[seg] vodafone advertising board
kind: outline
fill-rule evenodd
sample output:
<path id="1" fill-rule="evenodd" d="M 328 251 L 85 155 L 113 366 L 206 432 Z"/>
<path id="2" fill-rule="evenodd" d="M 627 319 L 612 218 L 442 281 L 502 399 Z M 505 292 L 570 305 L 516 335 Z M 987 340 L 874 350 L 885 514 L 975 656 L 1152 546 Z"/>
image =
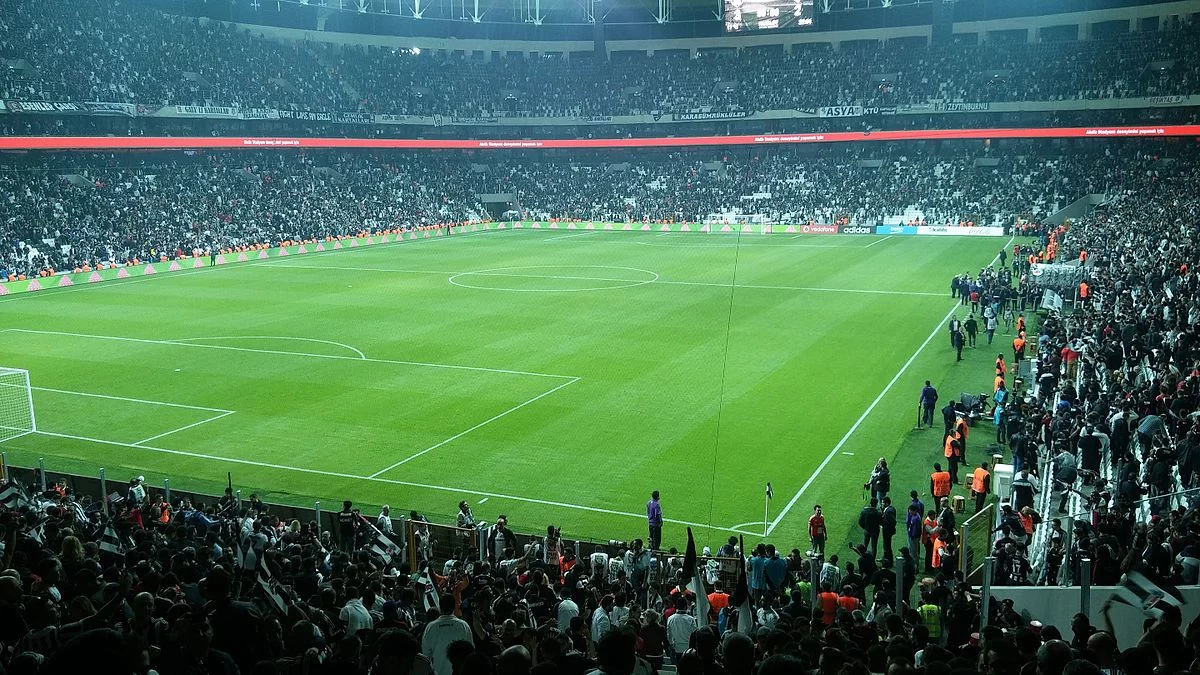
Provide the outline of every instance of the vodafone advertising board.
<path id="1" fill-rule="evenodd" d="M 842 225 L 840 228 L 840 234 L 848 234 L 867 235 L 874 234 L 874 228 L 870 226 L 856 225 Z"/>
<path id="2" fill-rule="evenodd" d="M 806 224 L 801 226 L 800 231 L 805 234 L 837 234 L 839 230 L 839 226 L 832 224 Z"/>

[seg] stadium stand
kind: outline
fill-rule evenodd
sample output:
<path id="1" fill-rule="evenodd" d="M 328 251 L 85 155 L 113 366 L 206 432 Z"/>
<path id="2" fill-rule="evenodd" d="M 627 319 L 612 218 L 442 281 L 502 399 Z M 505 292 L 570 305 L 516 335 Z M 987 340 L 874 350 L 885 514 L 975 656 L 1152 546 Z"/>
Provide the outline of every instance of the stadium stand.
<path id="1" fill-rule="evenodd" d="M 129 3 L 5 0 L 0 25 L 0 57 L 25 66 L 0 70 L 0 98 L 20 100 L 99 101 L 431 115 L 587 116 L 636 114 L 704 108 L 753 111 L 851 104 L 898 105 L 940 100 L 977 102 L 1042 101 L 1179 95 L 1200 93 L 1200 34 L 1188 21 L 1155 32 L 1099 37 L 1093 40 L 1008 44 L 891 45 L 878 42 L 856 43 L 836 51 L 828 43 L 783 52 L 779 49 L 711 50 L 692 58 L 675 54 L 623 53 L 606 62 L 585 55 L 485 61 L 397 49 L 352 47 L 340 49 L 318 43 L 284 43 L 257 37 L 254 30 L 157 13 Z"/>
<path id="2" fill-rule="evenodd" d="M 4 486 L 5 563 L 1 583 L 8 617 L 9 672 L 65 672 L 99 660 L 117 672 L 127 663 L 148 663 L 160 672 L 360 672 L 449 672 L 494 672 L 583 672 L 616 660 L 672 664 L 681 672 L 706 672 L 695 658 L 737 673 L 808 667 L 834 659 L 877 673 L 892 668 L 971 668 L 1013 641 L 1011 673 L 1039 650 L 1068 650 L 1053 627 L 1040 628 L 1005 604 L 992 601 L 983 650 L 969 635 L 977 629 L 981 597 L 961 575 L 932 575 L 914 558 L 902 578 L 920 586 L 921 601 L 897 607 L 890 561 L 880 569 L 868 553 L 842 568 L 832 558 L 818 571 L 792 541 L 749 555 L 748 608 L 742 604 L 736 572 L 739 550 L 727 543 L 717 554 L 733 560 L 731 575 L 716 557 L 710 582 L 713 627 L 698 627 L 678 550 L 642 557 L 625 544 L 567 544 L 554 535 L 531 537 L 468 519 L 466 530 L 410 519 L 334 519 L 323 528 L 309 517 L 258 502 L 174 495 L 168 507 L 162 492 L 135 481 L 108 503 L 116 517 L 103 519 L 99 501 L 56 485 L 30 496 L 15 482 Z M 1172 365 L 1194 363 L 1192 239 L 1200 208 L 1193 191 L 1199 166 L 1187 153 L 1168 159 L 1142 154 L 1028 162 L 985 190 L 991 196 L 1010 185 L 1042 184 L 1038 171 L 1075 171 L 1067 181 L 1101 180 L 1111 196 L 1108 207 L 1068 228 L 1023 226 L 1032 253 L 1054 242 L 1064 259 L 1086 249 L 1094 297 L 1085 308 L 1039 326 L 1036 378 L 1017 421 L 1036 448 L 1026 463 L 1043 487 L 1036 509 L 1046 520 L 1032 532 L 1035 569 L 1015 582 L 1052 584 L 1090 555 L 1094 583 L 1116 583 L 1123 571 L 1138 568 L 1167 584 L 1194 581 L 1195 518 L 1174 495 L 1180 474 L 1139 468 L 1135 457 L 1150 448 L 1147 465 L 1179 463 L 1192 483 L 1196 373 Z M 89 170 L 99 176 L 81 187 L 25 171 L 7 175 L 8 203 L 36 202 L 43 209 L 17 220 L 60 221 L 55 232 L 82 247 L 111 246 L 114 208 L 147 215 L 143 242 L 119 242 L 154 247 L 205 243 L 198 232 L 219 230 L 225 243 L 307 235 L 301 213 L 314 209 L 334 229 L 396 217 L 383 204 L 408 203 L 414 223 L 470 216 L 469 209 L 419 187 L 469 173 L 454 160 L 392 161 L 365 155 L 296 156 L 231 153 L 137 169 L 97 161 Z M 1060 498 L 1054 455 L 1076 452 L 1085 423 L 1109 431 L 1098 475 L 1120 477 L 1109 491 L 1082 469 L 1070 485 L 1064 530 L 1051 520 Z M 504 172 L 530 203 L 563 187 L 529 164 L 507 165 Z M 1024 548 L 1010 530 L 996 533 L 996 583 L 1011 582 Z M 1077 627 L 1077 656 L 1101 665 L 1114 657 L 1112 647 L 1085 639 L 1090 627 Z M 310 203 L 287 213 L 276 195 L 307 183 Z M 348 213 L 370 188 L 391 182 L 400 191 Z M 460 628 L 468 643 L 449 648 L 436 637 L 443 624 Z M 1078 366 L 1063 364 L 1063 346 L 1087 341 Z M 1162 641 L 1183 639 L 1169 621 L 1153 629 Z M 661 163 L 687 181 L 694 169 L 677 159 Z M 1123 443 L 1111 417 L 1122 409 L 1130 411 Z M 1136 650 L 1122 656 L 1125 672 L 1138 672 Z M 1021 296 L 1036 300 L 1040 288 L 1026 277 Z M 169 208 L 160 190 L 175 204 L 200 204 L 195 213 Z M 276 212 L 289 224 L 254 227 Z M 342 182 L 316 187 L 317 176 L 337 174 Z M 999 199 L 1001 206 L 1032 198 L 1027 192 Z M 751 612 L 751 634 L 738 634 L 739 621 Z M 177 199 L 187 184 L 199 191 L 194 198 Z M 579 170 L 579 184 L 602 192 Z M 96 196 L 119 188 L 119 202 Z M 1161 434 L 1150 421 L 1152 414 L 1166 422 Z M 469 190 L 461 185 L 462 204 L 472 204 Z M 1016 277 L 1030 270 L 1016 257 Z M 867 182 L 850 171 L 841 180 Z M 836 192 L 859 194 L 845 183 Z M 1155 499 L 1141 500 L 1145 484 Z M 1190 650 L 1170 657 L 1190 661 Z"/>
<path id="3" fill-rule="evenodd" d="M 161 156 L 112 158 L 69 156 L 58 170 L 41 165 L 0 173 L 0 200 L 9 205 L 2 232 L 8 245 L 0 256 L 0 276 L 34 275 L 51 270 L 122 263 L 262 243 L 320 238 L 353 232 L 483 220 L 490 216 L 480 194 L 513 194 L 523 218 L 630 222 L 725 222 L 752 214 L 767 222 L 876 224 L 922 219 L 931 224 L 1009 224 L 1014 214 L 1037 220 L 1084 195 L 1104 191 L 1120 179 L 1124 153 L 1006 157 L 994 166 L 980 166 L 972 157 L 933 155 L 906 149 L 874 162 L 833 147 L 802 159 L 789 150 L 736 155 L 617 154 L 549 161 L 532 158 L 498 161 L 454 154 L 286 153 L 232 152 L 168 159 Z"/>
<path id="4" fill-rule="evenodd" d="M 994 521 L 992 585 L 1079 584 L 1088 559 L 1092 584 L 1114 584 L 1135 570 L 1166 588 L 1200 581 L 1200 523 L 1192 506 L 1200 469 L 1197 251 L 1200 166 L 1194 147 L 1125 143 L 1076 147 L 1047 143 L 1014 144 L 999 151 L 893 145 L 868 153 L 840 148 L 543 155 L 513 153 L 499 160 L 460 153 L 279 152 L 133 153 L 7 159 L 0 175 L 0 279 L 257 245 L 502 218 L 650 222 L 761 219 L 765 222 L 997 224 L 1022 237 L 1012 263 L 1016 303 L 1036 307 L 1046 289 L 1057 291 L 1072 311 L 1051 313 L 1031 330 L 1029 380 L 1001 415 L 1003 442 L 1039 487 L 1031 505 Z M 640 553 L 630 542 L 563 542 L 558 533 L 516 534 L 500 524 L 332 514 L 327 520 L 255 499 L 168 494 L 136 478 L 114 496 L 53 482 L 44 489 L 16 474 L 0 486 L 0 665 L 6 673 L 304 673 L 308 674 L 647 673 L 670 667 L 682 673 L 1063 673 L 1073 657 L 1073 672 L 1165 673 L 1196 668 L 1200 640 L 1170 607 L 1136 647 L 1118 655 L 1115 637 L 1085 623 L 1045 628 L 1010 604 L 991 601 L 986 629 L 977 579 L 902 561 L 905 588 L 898 595 L 890 562 L 810 560 L 799 541 L 745 550 L 735 541 L 702 542 L 706 587 L 697 595 L 680 550 Z M 944 100 L 982 103 L 1188 95 L 1200 91 L 1200 34 L 1195 23 L 1089 40 L 904 46 L 882 43 L 706 51 L 697 55 L 636 53 L 485 61 L 405 50 L 279 42 L 237 27 L 144 10 L 134 3 L 0 0 L 0 100 L 89 101 L 456 116 L 601 116 L 685 110 L 757 111 L 852 103 L 886 106 Z M 1072 262 L 1079 253 L 1089 294 L 1036 279 L 1025 258 L 1054 251 L 1056 262 Z M 116 121 L 104 133 L 216 133 L 207 121 Z M 76 134 L 94 121 L 25 118 L 0 120 L 6 133 Z M 1103 207 L 1066 225 L 1051 224 L 1050 215 L 1083 196 L 1105 194 Z M 949 124 L 1001 124 L 1014 118 L 963 116 Z M 484 194 L 512 194 L 511 210 L 483 202 Z M 974 279 L 985 291 L 1002 285 L 990 271 Z M 1063 112 L 1059 124 L 1095 114 Z"/>
<path id="5" fill-rule="evenodd" d="M 1079 583 L 1081 559 L 1091 559 L 1094 583 L 1111 584 L 1138 562 L 1177 584 L 1196 584 L 1194 490 L 1196 478 L 1196 373 L 1194 246 L 1200 206 L 1192 187 L 1198 176 L 1195 167 L 1185 166 L 1166 171 L 1136 172 L 1133 182 L 1104 210 L 1073 225 L 1062 240 L 1066 252 L 1087 251 L 1089 297 L 1075 313 L 1044 324 L 1038 335 L 1037 394 L 1022 413 L 1025 438 L 1037 439 L 1041 513 L 1060 516 L 1034 534 L 1035 563 L 1051 555 L 1068 563 L 1060 568 L 1065 581 Z"/>

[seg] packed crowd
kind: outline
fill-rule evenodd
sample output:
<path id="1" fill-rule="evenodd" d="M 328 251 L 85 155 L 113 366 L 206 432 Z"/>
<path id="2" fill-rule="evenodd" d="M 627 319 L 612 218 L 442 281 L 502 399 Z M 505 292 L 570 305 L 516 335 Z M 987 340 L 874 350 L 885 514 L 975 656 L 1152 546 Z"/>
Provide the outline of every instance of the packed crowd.
<path id="1" fill-rule="evenodd" d="M 278 673 L 402 675 L 553 674 L 648 675 L 670 664 L 681 674 L 948 672 L 976 670 L 1015 675 L 1032 663 L 1043 673 L 1094 672 L 1119 664 L 1128 673 L 1152 673 L 1154 662 L 1186 668 L 1193 656 L 1190 628 L 1186 649 L 1177 613 L 1167 612 L 1136 647 L 1119 654 L 1114 637 L 1076 617 L 1069 645 L 1060 629 L 1031 622 L 1006 603 L 991 603 L 989 626 L 980 630 L 980 596 L 960 577 L 920 578 L 908 547 L 899 548 L 904 574 L 899 603 L 891 559 L 877 563 L 865 550 L 855 563 L 831 556 L 815 565 L 795 548 L 788 555 L 761 543 L 742 558 L 742 543 L 733 537 L 716 552 L 737 569 L 735 582 L 718 573 L 722 562 L 690 552 L 650 552 L 638 538 L 615 549 L 573 550 L 552 525 L 543 537 L 517 538 L 502 515 L 494 524 L 478 523 L 465 501 L 460 506 L 458 538 L 463 545 L 433 553 L 427 519 L 415 512 L 397 526 L 388 509 L 366 518 L 348 500 L 324 531 L 316 521 L 285 520 L 254 495 L 245 503 L 229 489 L 219 501 L 164 495 L 137 477 L 102 504 L 56 483 L 32 495 L 16 481 L 0 485 L 3 550 L 0 577 L 0 663 L 9 674 L 61 673 Z M 414 531 L 412 552 L 400 528 Z M 907 602 L 918 585 L 921 601 Z"/>
<path id="2" fill-rule="evenodd" d="M 1110 154 L 1037 157 L 1033 155 L 1003 157 L 997 166 L 978 166 L 970 156 L 933 156 L 917 152 L 889 155 L 878 167 L 836 147 L 813 156 L 777 150 L 728 156 L 680 154 L 598 155 L 567 160 L 530 156 L 501 160 L 464 154 L 278 153 L 236 152 L 183 156 L 69 157 L 56 160 L 62 167 L 17 164 L 0 174 L 0 243 L 0 277 L 174 255 L 250 244 L 309 239 L 357 232 L 505 217 L 628 222 L 722 222 L 750 216 L 763 222 L 872 224 L 920 218 L 931 224 L 1007 224 L 1011 213 L 1039 219 L 1085 194 L 1106 191 L 1121 178 L 1120 156 Z M 481 195 L 502 195 L 510 203 L 483 204 Z"/>
<path id="3" fill-rule="evenodd" d="M 434 547 L 425 517 L 414 513 L 400 527 L 414 527 L 413 551 L 386 511 L 366 519 L 347 502 L 325 532 L 317 522 L 286 521 L 254 496 L 245 505 L 230 492 L 215 501 L 165 497 L 136 477 L 107 508 L 58 485 L 34 495 L 13 484 L 0 486 L 4 545 L 0 576 L 0 664 L 10 673 L 340 673 L 464 675 L 478 673 L 649 673 L 668 663 L 682 673 L 948 673 L 963 669 L 1016 674 L 1026 667 L 1052 675 L 1120 669 L 1129 673 L 1172 672 L 1190 667 L 1199 633 L 1168 606 L 1136 647 L 1119 653 L 1114 636 L 1077 617 L 1069 627 L 1041 626 L 1007 602 L 991 602 L 987 627 L 980 630 L 981 597 L 956 568 L 955 511 L 893 482 L 885 461 L 867 479 L 874 501 L 858 516 L 867 536 L 846 561 L 825 553 L 825 514 L 814 508 L 807 545 L 724 542 L 694 568 L 679 550 L 651 551 L 641 540 L 593 549 L 569 545 L 552 525 L 541 538 L 516 536 L 505 519 L 480 524 L 464 501 L 460 506 L 461 545 Z M 1126 176 L 1108 209 L 1063 228 L 1020 225 L 1023 241 L 995 267 L 955 280 L 953 292 L 973 315 L 1037 296 L 1028 257 L 1067 262 L 1085 250 L 1088 291 L 1080 310 L 1029 325 L 1028 354 L 1037 356 L 1037 381 L 1020 386 L 1000 370 L 996 390 L 1012 385 L 1015 394 L 943 411 L 947 430 L 957 432 L 972 413 L 992 413 L 998 441 L 1009 445 L 1019 476 L 993 537 L 996 583 L 1052 583 L 1089 556 L 1095 584 L 1115 583 L 1123 571 L 1138 570 L 1168 585 L 1196 582 L 1199 522 L 1177 502 L 1164 498 L 1163 472 L 1188 487 L 1200 478 L 1197 466 L 1195 316 L 1200 310 L 1194 271 L 1200 169 L 1188 158 L 1121 157 Z M 312 195 L 363 202 L 366 187 L 446 185 L 447 166 L 336 155 L 337 163 L 250 154 L 204 157 L 170 172 L 132 171 L 122 182 L 105 209 L 147 210 L 139 201 L 163 175 L 177 204 L 257 211 L 280 185 L 309 187 L 291 219 L 315 208 L 340 226 L 387 216 L 398 195 L 383 195 L 346 214 Z M 82 219 L 54 215 L 66 194 L 52 193 L 37 217 L 56 220 L 59 236 Z M 438 209 L 450 195 L 433 190 L 402 195 Z M 1026 549 L 1040 536 L 1049 551 L 1035 567 Z M 189 213 L 169 210 L 174 226 L 195 233 Z M 190 183 L 212 192 L 181 200 L 179 190 Z M 96 231 L 120 231 L 119 221 L 89 221 Z M 251 186 L 246 194 L 230 199 L 224 185 Z M 98 173 L 118 175 L 128 167 L 95 164 Z M 28 197 L 25 187 L 9 189 L 13 205 Z M 1037 495 L 1040 474 L 1057 486 Z M 1024 317 L 1003 329 L 1020 336 Z M 1104 158 L 1086 160 L 1103 176 Z M 1062 494 L 1068 499 L 1063 513 L 1052 513 Z M 95 176 L 91 191 L 113 184 Z M 647 507 L 654 540 L 656 508 Z M 305 166 L 301 176 L 280 167 Z M 721 560 L 735 560 L 731 577 Z"/>
<path id="4" fill-rule="evenodd" d="M 1085 261 L 1077 287 L 1062 289 L 1067 298 L 1076 297 L 1078 310 L 1050 317 L 1029 340 L 1037 359 L 1032 394 L 1004 409 L 1004 431 L 1018 466 L 1024 469 L 1014 485 L 1014 506 L 1032 505 L 1038 499 L 1043 511 L 1059 515 L 1038 538 L 1052 579 L 1061 569 L 1065 580 L 1079 583 L 1081 559 L 1091 559 L 1093 583 L 1113 584 L 1124 571 L 1140 567 L 1173 584 L 1195 584 L 1200 570 L 1200 523 L 1192 509 L 1194 493 L 1178 494 L 1195 487 L 1200 475 L 1200 411 L 1200 347 L 1195 333 L 1200 307 L 1195 271 L 1200 204 L 1193 186 L 1200 176 L 1195 165 L 1153 165 L 1147 157 L 1141 165 L 1133 164 L 1126 192 L 1106 208 L 1070 227 L 1047 234 L 1047 242 L 1057 240 L 1065 261 Z"/>
<path id="5" fill-rule="evenodd" d="M 707 50 L 694 55 L 622 53 L 605 62 L 590 54 L 487 61 L 411 50 L 277 42 L 245 29 L 147 11 L 132 2 L 81 3 L 64 0 L 3 0 L 0 4 L 0 57 L 28 62 L 30 68 L 0 68 L 0 99 L 94 101 L 457 116 L 590 116 L 672 112 L 703 108 L 751 111 L 857 104 L 884 106 L 925 103 L 934 100 L 977 102 L 1112 98 L 1200 93 L 1200 33 L 1187 23 L 1161 31 L 1101 37 L 1091 41 L 926 45 L 870 43 L 835 50 L 828 44 L 798 46 L 789 54 L 780 49 Z"/>

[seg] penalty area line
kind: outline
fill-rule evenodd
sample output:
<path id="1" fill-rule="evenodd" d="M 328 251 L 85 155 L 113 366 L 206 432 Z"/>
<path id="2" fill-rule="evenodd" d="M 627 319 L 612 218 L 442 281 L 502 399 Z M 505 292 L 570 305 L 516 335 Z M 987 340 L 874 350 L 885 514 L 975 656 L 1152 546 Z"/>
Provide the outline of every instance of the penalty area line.
<path id="1" fill-rule="evenodd" d="M 133 445 L 137 446 L 171 435 L 185 431 L 226 417 L 235 413 L 232 411 L 227 411 L 197 422 L 176 428 L 166 432 L 137 441 Z"/>
<path id="2" fill-rule="evenodd" d="M 620 511 L 596 507 L 462 488 L 383 478 L 374 478 L 346 473 L 292 466 L 178 450 L 101 439 L 38 430 L 25 435 L 38 435 L 167 454 L 241 465 L 358 481 L 366 481 L 464 495 L 501 499 L 544 506 L 550 506 L 635 519 L 645 522 L 645 514 Z M 712 525 L 666 518 L 664 522 L 676 525 L 726 532 L 734 532 L 751 536 L 762 536 L 757 533 Z"/>
<path id="3" fill-rule="evenodd" d="M 492 417 L 438 443 L 396 462 L 391 465 L 372 474 L 368 477 L 373 479 L 458 439 L 543 398 L 579 381 L 581 378 L 576 377 L 536 396 L 514 406 Z"/>

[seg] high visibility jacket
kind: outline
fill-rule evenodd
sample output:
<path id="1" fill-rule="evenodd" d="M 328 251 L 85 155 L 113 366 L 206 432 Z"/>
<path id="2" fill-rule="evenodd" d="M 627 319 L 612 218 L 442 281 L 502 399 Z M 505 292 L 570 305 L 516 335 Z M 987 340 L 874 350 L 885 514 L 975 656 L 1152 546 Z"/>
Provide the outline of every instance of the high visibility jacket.
<path id="1" fill-rule="evenodd" d="M 990 473 L 981 467 L 974 469 L 972 484 L 972 490 L 977 494 L 982 494 L 988 492 L 988 487 L 987 483 Z"/>
<path id="2" fill-rule="evenodd" d="M 1026 342 L 1025 338 L 1017 337 L 1013 342 L 1013 349 L 1017 352 L 1021 351 L 1025 348 Z"/>
<path id="3" fill-rule="evenodd" d="M 1032 535 L 1034 531 L 1034 522 L 1032 514 L 1020 513 L 1020 518 L 1023 528 L 1027 535 Z"/>
<path id="4" fill-rule="evenodd" d="M 930 638 L 940 638 L 941 628 L 941 610 L 937 605 L 929 604 L 919 606 L 918 611 L 921 616 L 923 622 L 928 630 L 928 634 Z"/>
<path id="5" fill-rule="evenodd" d="M 960 435 L 956 432 L 952 432 L 945 437 L 944 444 L 944 455 L 946 458 L 957 457 L 961 457 L 962 453 Z"/>
<path id="6" fill-rule="evenodd" d="M 1081 282 L 1079 288 L 1079 294 L 1082 299 L 1087 299 L 1090 289 L 1086 282 Z"/>
<path id="7" fill-rule="evenodd" d="M 822 619 L 826 625 L 833 625 L 838 607 L 838 597 L 836 593 L 832 592 L 821 592 L 817 598 L 817 602 L 823 614 Z"/>
<path id="8" fill-rule="evenodd" d="M 998 391 L 1001 386 L 1005 384 L 1005 377 L 1001 374 L 997 374 L 994 381 L 994 385 L 993 392 Z"/>
<path id="9" fill-rule="evenodd" d="M 959 436 L 961 441 L 965 443 L 969 434 L 969 427 L 965 419 L 966 418 L 959 418 L 956 423 L 955 429 Z"/>
<path id="10" fill-rule="evenodd" d="M 1018 317 L 1016 324 L 1016 328 L 1018 332 L 1024 331 L 1026 327 L 1026 320 L 1022 317 Z"/>
<path id="11" fill-rule="evenodd" d="M 922 524 L 922 536 L 921 540 L 923 544 L 927 543 L 931 543 L 935 541 L 934 537 L 930 532 L 931 529 L 936 531 L 937 525 L 937 519 L 931 512 L 925 519 Z"/>
<path id="12" fill-rule="evenodd" d="M 942 543 L 940 538 L 935 538 L 933 541 L 932 566 L 935 571 L 941 568 L 941 555 Z"/>
<path id="13" fill-rule="evenodd" d="M 949 471 L 941 471 L 932 474 L 933 490 L 934 497 L 940 498 L 949 496 L 951 489 L 951 477 Z"/>
<path id="14" fill-rule="evenodd" d="M 997 375 L 1005 375 L 1007 371 L 1006 365 L 1003 358 L 997 358 L 995 366 Z"/>

